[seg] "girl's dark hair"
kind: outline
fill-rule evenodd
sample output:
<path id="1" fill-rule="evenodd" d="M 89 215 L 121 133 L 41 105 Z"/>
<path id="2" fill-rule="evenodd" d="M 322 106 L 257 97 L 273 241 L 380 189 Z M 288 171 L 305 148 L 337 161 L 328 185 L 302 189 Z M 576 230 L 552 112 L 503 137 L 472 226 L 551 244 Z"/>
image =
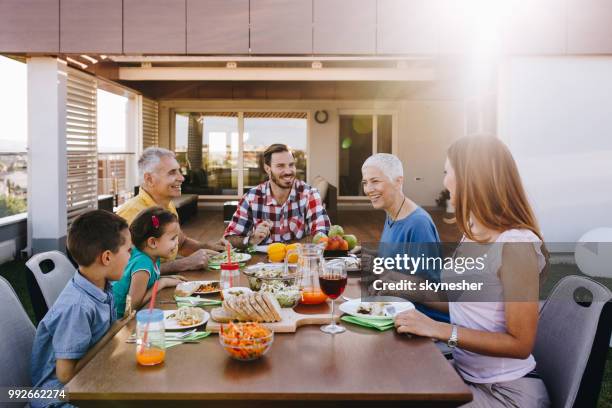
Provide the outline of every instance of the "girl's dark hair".
<path id="1" fill-rule="evenodd" d="M 179 221 L 176 215 L 158 206 L 145 209 L 138 214 L 129 227 L 133 245 L 141 251 L 145 246 L 147 239 L 151 237 L 158 238 L 162 236 L 166 225 Z"/>

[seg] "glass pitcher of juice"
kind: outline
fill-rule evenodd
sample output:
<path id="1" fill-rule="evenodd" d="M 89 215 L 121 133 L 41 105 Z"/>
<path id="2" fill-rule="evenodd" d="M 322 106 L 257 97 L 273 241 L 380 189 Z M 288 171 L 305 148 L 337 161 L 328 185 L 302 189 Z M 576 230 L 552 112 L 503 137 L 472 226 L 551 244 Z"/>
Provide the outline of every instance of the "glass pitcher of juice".
<path id="1" fill-rule="evenodd" d="M 165 359 L 165 332 L 163 311 L 159 309 L 155 309 L 149 310 L 140 310 L 136 315 L 137 324 L 136 331 L 137 338 L 136 357 L 138 364 L 145 366 L 150 366 L 163 363 Z"/>
<path id="2" fill-rule="evenodd" d="M 327 297 L 320 288 L 319 283 L 319 274 L 323 269 L 325 261 L 323 255 L 324 246 L 317 244 L 300 244 L 297 249 L 288 250 L 285 259 L 286 267 L 288 264 L 288 260 L 297 256 L 296 268 L 296 272 L 300 277 L 301 304 L 319 304 L 326 301 Z"/>

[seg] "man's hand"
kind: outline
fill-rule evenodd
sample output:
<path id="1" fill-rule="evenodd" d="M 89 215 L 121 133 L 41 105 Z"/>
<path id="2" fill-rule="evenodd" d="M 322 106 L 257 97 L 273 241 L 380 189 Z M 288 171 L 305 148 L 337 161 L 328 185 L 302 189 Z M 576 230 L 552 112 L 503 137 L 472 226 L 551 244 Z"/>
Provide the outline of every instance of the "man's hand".
<path id="1" fill-rule="evenodd" d="M 209 258 L 210 256 L 208 252 L 210 250 L 203 249 L 199 249 L 190 255 L 181 259 L 177 260 L 173 262 L 176 269 L 173 269 L 173 271 L 182 271 L 204 269 L 207 267 Z"/>
<path id="2" fill-rule="evenodd" d="M 268 237 L 273 226 L 273 222 L 269 220 L 264 220 L 256 227 L 254 231 L 249 240 L 249 244 L 254 245 L 258 245 Z"/>
<path id="3" fill-rule="evenodd" d="M 221 251 L 225 251 L 226 250 L 226 246 L 228 242 L 226 239 L 222 238 L 216 241 L 212 241 L 204 244 L 203 247 L 206 249 L 219 252 Z"/>

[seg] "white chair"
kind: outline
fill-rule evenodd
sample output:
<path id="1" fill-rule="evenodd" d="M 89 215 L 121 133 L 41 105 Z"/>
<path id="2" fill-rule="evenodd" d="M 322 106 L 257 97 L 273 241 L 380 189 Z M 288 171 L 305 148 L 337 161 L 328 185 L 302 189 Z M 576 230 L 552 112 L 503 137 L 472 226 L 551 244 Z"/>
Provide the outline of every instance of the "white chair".
<path id="1" fill-rule="evenodd" d="M 58 251 L 50 251 L 35 255 L 26 262 L 27 267 L 31 270 L 40 288 L 48 308 L 52 306 L 66 285 L 76 272 L 76 270 L 68 258 L 62 253 Z M 45 274 L 40 266 L 45 262 L 51 262 L 53 267 Z"/>
<path id="2" fill-rule="evenodd" d="M 35 333 L 35 329 L 13 289 L 5 279 L 0 276 L 0 369 L 0 388 L 15 388 L 31 386 L 30 365 L 32 349 Z M 16 407 L 15 403 L 0 402 L 0 408 Z"/>
<path id="3" fill-rule="evenodd" d="M 612 292 L 600 283 L 588 278 L 577 276 L 567 276 L 557 283 L 541 310 L 535 347 L 533 354 L 537 363 L 537 370 L 546 385 L 553 406 L 558 408 L 585 407 L 595 407 L 601 384 L 608 347 L 608 341 L 612 329 L 611 320 Z"/>

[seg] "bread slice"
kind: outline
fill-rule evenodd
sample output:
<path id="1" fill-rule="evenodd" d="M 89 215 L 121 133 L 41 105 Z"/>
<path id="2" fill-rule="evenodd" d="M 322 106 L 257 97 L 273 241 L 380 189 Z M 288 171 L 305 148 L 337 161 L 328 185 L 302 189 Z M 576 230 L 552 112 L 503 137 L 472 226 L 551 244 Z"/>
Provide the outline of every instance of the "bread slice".
<path id="1" fill-rule="evenodd" d="M 272 294 L 266 292 L 262 294 L 264 300 L 268 306 L 273 315 L 275 320 L 273 321 L 278 321 L 282 320 L 281 312 L 281 308 L 275 296 Z"/>
<path id="2" fill-rule="evenodd" d="M 219 307 L 211 310 L 211 316 L 214 321 L 221 323 L 228 323 L 231 321 L 235 320 L 236 316 L 236 314 L 223 307 Z"/>
<path id="3" fill-rule="evenodd" d="M 266 312 L 261 306 L 256 299 L 256 295 L 254 294 L 249 294 L 248 299 L 252 307 L 258 314 L 263 322 L 270 322 L 270 318 Z"/>
<path id="4" fill-rule="evenodd" d="M 263 295 L 260 293 L 254 293 L 254 298 L 257 303 L 264 312 L 265 315 L 267 319 L 266 321 L 269 322 L 275 322 L 276 320 L 274 315 L 263 298 Z"/>
<path id="5" fill-rule="evenodd" d="M 264 319 L 253 307 L 250 303 L 249 296 L 247 295 L 242 295 L 238 298 L 240 298 L 240 304 L 244 311 L 248 313 L 248 314 L 251 319 L 252 320 L 256 322 L 260 322 L 264 321 Z"/>
<path id="6" fill-rule="evenodd" d="M 228 309 L 236 314 L 239 321 L 246 321 L 250 320 L 249 315 L 243 312 L 243 310 L 240 306 L 238 302 L 238 298 L 236 297 L 230 297 L 225 300 L 225 304 Z"/>

